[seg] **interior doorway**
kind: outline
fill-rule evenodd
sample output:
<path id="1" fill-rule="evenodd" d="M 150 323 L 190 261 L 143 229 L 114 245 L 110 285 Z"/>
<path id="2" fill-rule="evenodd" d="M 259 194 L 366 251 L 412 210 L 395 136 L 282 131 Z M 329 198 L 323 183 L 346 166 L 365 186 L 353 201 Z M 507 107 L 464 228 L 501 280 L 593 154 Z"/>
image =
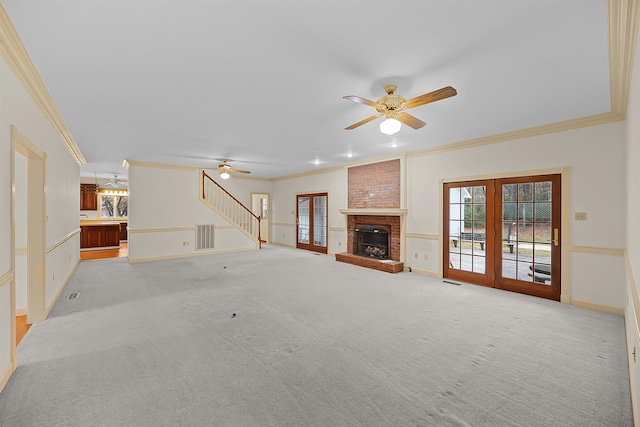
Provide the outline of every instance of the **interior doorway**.
<path id="1" fill-rule="evenodd" d="M 328 193 L 317 193 L 315 194 L 301 194 L 296 196 L 296 201 L 297 213 L 296 217 L 297 239 L 296 247 L 299 248 L 326 254 L 327 250 L 328 210 Z"/>
<path id="2" fill-rule="evenodd" d="M 270 195 L 267 193 L 252 193 L 252 211 L 256 216 L 260 217 L 260 238 L 263 243 L 269 243 L 270 239 Z"/>
<path id="3" fill-rule="evenodd" d="M 21 180 L 26 176 L 26 185 L 17 185 L 17 189 L 26 188 L 26 195 L 20 194 L 19 200 L 23 198 L 26 200 L 24 219 L 26 219 L 26 248 L 17 248 L 14 234 L 14 263 L 16 252 L 26 251 L 26 324 L 31 324 L 45 319 L 46 312 L 45 270 L 46 266 L 46 245 L 45 184 L 46 178 L 45 173 L 46 153 L 40 149 L 14 128 L 12 128 L 13 162 L 12 186 L 16 189 L 16 180 Z M 26 174 L 21 176 L 19 171 L 16 171 L 16 155 L 26 156 Z M 14 192 L 13 210 L 14 220 L 20 212 L 16 212 L 16 196 Z"/>
<path id="4" fill-rule="evenodd" d="M 444 245 L 444 277 L 556 300 L 560 301 L 561 285 L 560 243 L 561 235 L 561 174 L 448 183 L 444 185 L 444 234 L 447 238 Z"/>

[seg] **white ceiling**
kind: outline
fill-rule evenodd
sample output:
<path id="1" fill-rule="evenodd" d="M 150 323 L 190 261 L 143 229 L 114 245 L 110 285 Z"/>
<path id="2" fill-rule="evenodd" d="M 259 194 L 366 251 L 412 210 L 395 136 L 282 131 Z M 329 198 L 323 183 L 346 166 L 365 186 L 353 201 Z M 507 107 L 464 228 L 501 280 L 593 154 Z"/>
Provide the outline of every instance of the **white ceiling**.
<path id="1" fill-rule="evenodd" d="M 338 165 L 352 160 L 403 151 L 413 151 L 597 114 L 611 111 L 606 0 L 472 0 L 385 1 L 261 0 L 162 1 L 122 0 L 2 0 L 4 6 L 87 162 L 81 169 L 81 176 L 126 177 L 122 159 L 215 168 L 221 158 L 231 159 L 233 167 L 252 170 L 252 177 L 270 178 Z M 418 131 L 405 126 L 397 135 L 385 136 L 378 131 L 379 119 L 348 132 L 343 128 L 376 113 L 373 108 L 341 99 L 346 95 L 358 95 L 375 101 L 389 82 L 398 86 L 397 92 L 408 99 L 451 84 L 459 95 L 408 111 L 428 124 Z"/>

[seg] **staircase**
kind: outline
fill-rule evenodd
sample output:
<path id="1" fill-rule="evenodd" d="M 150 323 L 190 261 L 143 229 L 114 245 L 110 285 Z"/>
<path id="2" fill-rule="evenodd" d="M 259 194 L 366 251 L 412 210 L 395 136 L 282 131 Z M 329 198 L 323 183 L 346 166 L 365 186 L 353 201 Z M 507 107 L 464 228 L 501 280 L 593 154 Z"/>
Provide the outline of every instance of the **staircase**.
<path id="1" fill-rule="evenodd" d="M 204 171 L 202 171 L 202 188 L 201 201 L 244 233 L 254 241 L 259 249 L 264 242 L 260 236 L 260 217 L 255 214 L 215 181 Z"/>

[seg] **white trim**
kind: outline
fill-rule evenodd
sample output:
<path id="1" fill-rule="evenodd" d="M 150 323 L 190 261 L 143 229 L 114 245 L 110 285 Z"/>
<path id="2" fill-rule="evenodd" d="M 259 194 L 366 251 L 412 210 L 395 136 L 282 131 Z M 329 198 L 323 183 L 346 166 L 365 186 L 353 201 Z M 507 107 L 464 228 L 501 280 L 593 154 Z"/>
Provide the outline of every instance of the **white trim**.
<path id="1" fill-rule="evenodd" d="M 437 272 L 430 271 L 413 267 L 405 267 L 405 271 L 409 271 L 407 270 L 410 269 L 410 271 L 415 273 L 433 277 L 438 278 L 442 278 L 442 275 Z"/>
<path id="2" fill-rule="evenodd" d="M 439 240 L 440 237 L 439 234 L 416 233 L 411 233 L 407 232 L 406 235 L 407 238 L 421 239 L 430 240 Z"/>
<path id="3" fill-rule="evenodd" d="M 47 254 L 51 253 L 51 252 L 59 247 L 81 232 L 80 228 L 77 229 L 73 231 L 74 232 L 69 233 L 47 248 L 46 253 Z"/>
<path id="4" fill-rule="evenodd" d="M 291 227 L 295 227 L 297 225 L 293 223 L 284 223 L 278 222 L 274 222 L 270 224 L 273 226 Z"/>
<path id="5" fill-rule="evenodd" d="M 170 164 L 150 162 L 133 160 L 128 160 L 126 159 L 122 161 L 128 171 L 130 166 L 134 166 L 154 168 L 167 169 L 179 170 L 188 171 L 197 171 L 199 168 L 193 166 L 189 166 Z"/>
<path id="6" fill-rule="evenodd" d="M 17 366 L 17 362 L 14 359 L 10 361 L 5 370 L 0 377 L 0 392 L 3 390 L 12 374 L 16 371 Z"/>
<path id="7" fill-rule="evenodd" d="M 619 315 L 620 316 L 624 316 L 624 308 L 611 306 L 589 302 L 590 301 L 586 301 L 571 299 L 571 305 L 611 314 Z"/>
<path id="8" fill-rule="evenodd" d="M 195 231 L 195 226 L 189 226 L 185 227 L 174 227 L 152 228 L 136 228 L 136 229 L 128 227 L 128 232 L 132 234 L 143 233 L 169 232 Z"/>
<path id="9" fill-rule="evenodd" d="M 580 245 L 571 245 L 569 250 L 572 252 L 583 253 L 588 253 L 610 255 L 621 256 L 625 256 L 625 250 L 622 248 L 615 248 L 603 247 Z"/>
<path id="10" fill-rule="evenodd" d="M 79 258 L 76 263 L 69 273 L 51 301 L 45 308 L 45 314 L 44 318 L 46 319 L 55 304 L 69 281 L 75 272 L 80 262 Z"/>
<path id="11" fill-rule="evenodd" d="M 380 208 L 361 208 L 356 209 L 339 209 L 339 212 L 345 215 L 356 215 L 379 216 L 398 216 L 403 217 L 407 214 L 408 210 L 406 209 Z"/>

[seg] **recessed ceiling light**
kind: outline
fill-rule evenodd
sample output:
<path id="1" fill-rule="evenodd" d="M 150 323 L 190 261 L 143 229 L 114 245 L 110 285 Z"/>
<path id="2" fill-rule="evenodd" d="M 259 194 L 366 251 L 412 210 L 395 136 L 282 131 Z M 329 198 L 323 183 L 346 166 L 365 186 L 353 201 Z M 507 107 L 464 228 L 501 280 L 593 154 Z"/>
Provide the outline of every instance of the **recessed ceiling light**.
<path id="1" fill-rule="evenodd" d="M 396 142 L 393 142 L 389 145 L 393 148 L 395 148 L 399 146 L 400 145 Z"/>
<path id="2" fill-rule="evenodd" d="M 350 152 L 349 152 L 345 155 L 349 158 L 354 157 L 354 153 Z"/>
<path id="3" fill-rule="evenodd" d="M 319 159 L 317 159 L 313 161 L 313 164 L 318 165 L 321 163 Z"/>

